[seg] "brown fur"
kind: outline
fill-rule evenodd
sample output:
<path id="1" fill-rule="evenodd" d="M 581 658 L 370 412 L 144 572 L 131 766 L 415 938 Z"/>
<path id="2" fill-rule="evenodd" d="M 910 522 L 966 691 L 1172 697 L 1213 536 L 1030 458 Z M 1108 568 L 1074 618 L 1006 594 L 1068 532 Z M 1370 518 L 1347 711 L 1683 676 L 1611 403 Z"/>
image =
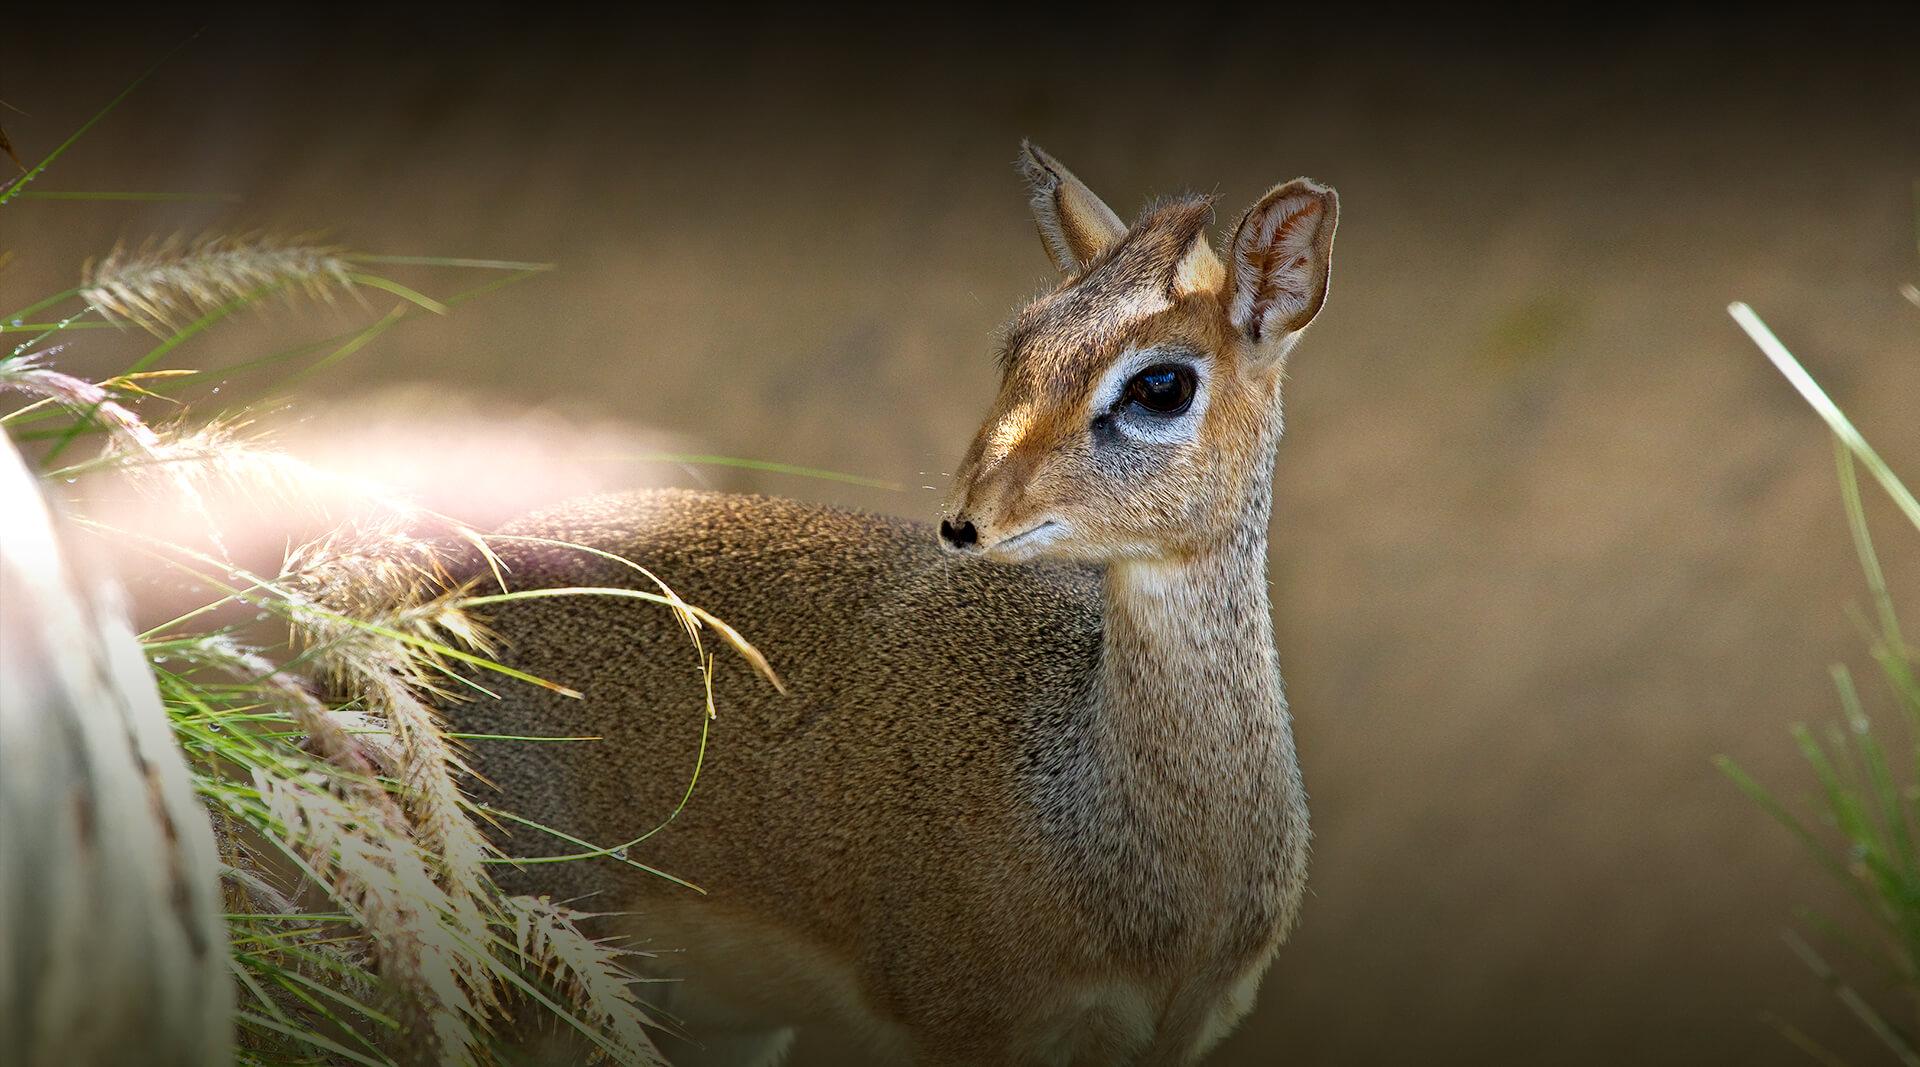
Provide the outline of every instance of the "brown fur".
<path id="1" fill-rule="evenodd" d="M 794 1026 L 848 1030 L 879 1060 L 943 1064 L 1188 1064 L 1233 1024 L 1295 915 L 1305 880 L 1307 817 L 1272 638 L 1264 571 L 1272 450 L 1279 433 L 1280 349 L 1228 322 L 1226 272 L 1203 243 L 1209 205 L 1189 198 L 1154 207 L 1129 231 L 1085 248 L 1099 217 L 1058 220 L 1087 256 L 1059 287 L 1021 314 L 1006 338 L 1003 391 L 956 478 L 954 518 L 978 526 L 973 552 L 947 551 L 926 525 L 762 498 L 670 491 L 600 497 L 525 518 L 507 532 L 588 545 L 633 559 L 752 639 L 784 676 L 787 695 L 729 663 L 717 672 L 718 718 L 693 802 L 634 857 L 705 887 L 704 897 L 613 863 L 539 865 L 518 876 L 527 888 L 636 914 L 662 974 L 686 979 L 660 995 L 703 1044 L 680 1049 L 684 1061 L 768 1062 Z M 483 745 L 477 759 L 510 808 L 600 844 L 635 838 L 677 803 L 697 754 L 703 694 L 676 623 L 665 610 L 629 599 L 539 599 L 503 606 L 491 619 L 517 666 L 581 690 L 581 701 L 522 686 L 456 711 L 471 730 L 601 736 L 592 744 Z M 1115 359 L 1164 347 L 1205 363 L 1207 403 L 1189 441 L 1102 438 L 1086 415 Z M 500 546 L 515 588 L 592 585 L 647 587 L 631 569 L 580 551 L 508 540 Z M 1032 522 L 1052 517 L 1069 533 L 1031 552 L 1008 541 Z M 505 844 L 518 855 L 555 852 L 538 833 L 512 832 Z M 1297 183 L 1287 188 L 1320 202 L 1330 243 L 1332 194 Z"/>

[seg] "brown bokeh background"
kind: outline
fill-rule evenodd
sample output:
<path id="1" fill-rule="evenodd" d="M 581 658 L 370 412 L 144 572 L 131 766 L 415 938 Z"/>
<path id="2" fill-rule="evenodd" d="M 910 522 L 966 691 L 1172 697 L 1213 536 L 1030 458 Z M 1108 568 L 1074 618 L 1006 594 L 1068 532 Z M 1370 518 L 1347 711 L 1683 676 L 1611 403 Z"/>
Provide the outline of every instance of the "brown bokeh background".
<path id="1" fill-rule="evenodd" d="M 1413 24 L 1262 23 L 1223 11 L 1057 24 L 608 25 L 583 19 L 531 31 L 389 17 L 348 23 L 212 24 L 34 187 L 230 193 L 237 201 L 129 205 L 26 200 L 0 214 L 7 307 L 72 284 L 80 261 L 120 241 L 181 230 L 321 230 L 359 250 L 554 261 L 562 268 L 429 322 L 412 321 L 304 386 L 264 420 L 316 449 L 382 440 L 368 427 L 413 423 L 483 483 L 495 449 L 513 500 L 636 480 L 722 485 L 926 517 L 994 387 L 993 333 L 1013 307 L 1050 281 L 1011 164 L 1019 137 L 1033 135 L 1128 215 L 1155 192 L 1209 190 L 1228 219 L 1272 182 L 1304 172 L 1339 187 L 1344 209 L 1329 309 L 1295 356 L 1278 477 L 1271 581 L 1317 831 L 1311 899 L 1251 1018 L 1217 1062 L 1796 1063 L 1804 1058 L 1759 1019 L 1769 1011 L 1848 1051 L 1867 1046 L 1777 935 L 1799 904 L 1845 911 L 1790 840 L 1709 765 L 1723 751 L 1796 798 L 1811 790 L 1785 726 L 1837 716 L 1826 665 L 1866 658 L 1845 607 L 1861 598 L 1824 429 L 1725 316 L 1729 299 L 1753 303 L 1910 481 L 1920 481 L 1920 312 L 1895 291 L 1914 279 L 1920 95 L 1913 35 L 1903 25 L 1741 28 L 1675 20 L 1477 35 Z M 157 21 L 151 32 L 103 42 L 76 24 L 13 40 L 0 75 L 1 122 L 31 162 L 192 27 Z M 661 448 L 777 460 L 899 483 L 898 491 L 765 473 L 630 462 Z M 1909 605 L 1920 605 L 1920 538 L 1874 500 L 1884 551 Z M 68 358 L 106 368 L 140 345 L 94 332 Z M 248 354 L 246 334 L 180 353 L 176 365 L 216 365 Z M 358 313 L 289 312 L 245 329 L 295 332 Z M 396 274 L 444 296 L 479 276 L 395 268 Z"/>

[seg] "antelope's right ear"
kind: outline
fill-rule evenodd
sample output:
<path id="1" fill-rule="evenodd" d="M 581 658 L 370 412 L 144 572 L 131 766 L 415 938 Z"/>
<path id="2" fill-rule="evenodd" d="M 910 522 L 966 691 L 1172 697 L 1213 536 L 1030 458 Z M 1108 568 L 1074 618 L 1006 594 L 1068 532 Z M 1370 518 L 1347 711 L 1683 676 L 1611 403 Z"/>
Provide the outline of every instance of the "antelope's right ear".
<path id="1" fill-rule="evenodd" d="M 1068 273 L 1080 270 L 1126 234 L 1126 227 L 1117 215 L 1071 172 L 1031 142 L 1022 142 L 1020 168 L 1030 185 L 1032 210 L 1045 249 L 1057 268 Z"/>
<path id="2" fill-rule="evenodd" d="M 1273 188 L 1246 213 L 1231 242 L 1226 307 L 1230 323 L 1263 359 L 1283 360 L 1303 330 L 1315 319 L 1325 301 L 1330 277 L 1331 251 L 1338 215 L 1338 196 L 1333 190 L 1301 177 Z"/>

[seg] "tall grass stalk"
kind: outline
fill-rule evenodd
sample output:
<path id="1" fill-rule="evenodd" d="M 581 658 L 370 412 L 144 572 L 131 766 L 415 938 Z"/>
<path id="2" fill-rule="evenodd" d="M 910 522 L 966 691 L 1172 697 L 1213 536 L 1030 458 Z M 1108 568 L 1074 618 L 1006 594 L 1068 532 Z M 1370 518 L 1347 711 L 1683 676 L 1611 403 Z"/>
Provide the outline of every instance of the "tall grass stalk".
<path id="1" fill-rule="evenodd" d="M 620 845 L 585 842 L 553 826 L 554 856 L 501 856 L 485 831 L 496 820 L 536 825 L 479 797 L 462 743 L 485 734 L 451 735 L 435 709 L 451 699 L 489 699 L 479 675 L 507 675 L 577 697 L 561 680 L 538 679 L 501 663 L 469 609 L 528 596 L 623 596 L 672 612 L 689 636 L 689 654 L 710 679 L 704 716 L 712 715 L 708 634 L 716 634 L 777 686 L 772 669 L 745 639 L 644 572 L 653 588 L 516 592 L 496 567 L 488 589 L 467 588 L 449 578 L 453 556 L 492 560 L 488 538 L 379 486 L 326 473 L 266 443 L 243 412 L 199 418 L 191 401 L 225 375 L 175 366 L 203 332 L 269 299 L 362 300 L 369 325 L 240 366 L 291 372 L 282 381 L 335 366 L 415 310 L 439 314 L 546 268 L 507 261 L 357 254 L 312 242 L 252 236 L 158 241 L 84 267 L 78 284 L 6 315 L 24 341 L 0 350 L 0 395 L 20 398 L 0 415 L 0 451 L 37 475 L 5 485 L 0 515 L 63 501 L 62 539 L 165 566 L 205 592 L 204 602 L 123 642 L 176 760 L 209 848 L 194 864 L 221 898 L 206 904 L 225 934 L 214 956 L 225 979 L 216 1001 L 240 1063 L 482 1064 L 509 1059 L 506 1041 L 538 1016 L 581 1033 L 600 1057 L 623 1063 L 657 1063 L 624 946 L 588 935 L 585 914 L 550 900 L 505 894 L 490 873 L 506 862 L 611 862 L 659 875 Z M 355 501 L 353 516 L 289 551 L 272 574 L 240 567 L 221 540 L 209 489 L 237 488 L 318 520 L 343 491 Z M 109 526 L 90 514 L 97 490 L 122 484 L 198 515 L 210 549 Z M 105 322 L 146 328 L 158 341 L 118 376 L 94 381 L 60 368 L 67 350 Z M 495 280 L 438 299 L 372 268 L 489 271 Z M 0 930 L 90 919 L 30 894 L 0 899 Z M 15 834 L 0 840 L 0 867 L 57 880 L 62 856 Z M 1 723 L 44 730 L 41 690 L 9 685 Z M 91 653 L 17 611 L 7 621 L 52 644 L 56 672 Z M 4 824 L 65 825 L 31 805 L 51 799 L 4 790 Z M 27 998 L 85 998 L 87 989 L 49 989 L 9 983 L 1 1013 Z M 11 743 L 0 749 L 0 782 L 31 780 L 17 761 L 38 748 Z M 9 574 L 34 570 L 18 538 L 0 545 Z M 46 163 L 0 187 L 0 204 L 15 197 Z M 585 738 L 500 738 L 525 743 L 592 743 Z M 397 299 L 385 313 L 367 303 L 369 292 Z M 146 415 L 161 399 L 174 406 L 163 423 Z M 83 722 L 106 709 L 70 700 Z M 87 802 L 126 804 L 100 789 Z"/>
<path id="2" fill-rule="evenodd" d="M 1920 503 L 1842 411 L 1750 307 L 1734 303 L 1728 312 L 1832 429 L 1838 483 L 1850 534 L 1874 610 L 1859 620 L 1882 687 L 1902 716 L 1903 730 L 1895 739 L 1868 714 L 1868 703 L 1849 668 L 1838 663 L 1830 669 L 1842 717 L 1819 731 L 1797 724 L 1791 733 L 1819 788 L 1814 814 L 1804 817 L 1724 755 L 1714 763 L 1759 806 L 1800 840 L 1813 860 L 1855 901 L 1859 921 L 1849 924 L 1809 910 L 1801 918 L 1827 952 L 1799 932 L 1787 931 L 1788 944 L 1820 981 L 1900 1065 L 1920 1067 L 1920 737 L 1920 652 L 1907 643 L 1868 523 L 1857 470 L 1863 466 L 1904 517 L 1920 532 Z M 1785 1037 L 1824 1063 L 1839 1059 L 1801 1030 L 1774 1020 Z M 1827 955 L 1836 952 L 1844 962 L 1837 967 Z"/>

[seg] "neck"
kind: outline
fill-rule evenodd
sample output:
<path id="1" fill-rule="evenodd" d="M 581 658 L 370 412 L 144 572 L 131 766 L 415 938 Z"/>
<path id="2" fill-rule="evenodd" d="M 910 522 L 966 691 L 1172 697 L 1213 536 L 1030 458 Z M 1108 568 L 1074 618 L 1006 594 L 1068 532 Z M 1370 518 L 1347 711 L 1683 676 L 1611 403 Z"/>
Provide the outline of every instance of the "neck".
<path id="1" fill-rule="evenodd" d="M 1292 747 L 1274 644 L 1263 562 L 1228 556 L 1199 558 L 1175 567 L 1133 565 L 1109 570 L 1102 664 L 1102 714 L 1096 735 L 1103 764 L 1140 789 L 1143 802 L 1156 802 L 1165 789 L 1193 799 L 1215 794 L 1245 799 L 1247 791 L 1292 760 Z"/>
<path id="2" fill-rule="evenodd" d="M 1266 578 L 1270 489 L 1262 470 L 1230 533 L 1177 560 L 1125 560 L 1110 565 L 1105 576 L 1106 621 L 1103 663 L 1110 715 L 1116 722 L 1181 733 L 1242 720 L 1284 718 Z"/>
<path id="3" fill-rule="evenodd" d="M 1089 865 L 1125 899 L 1151 900 L 1164 927 L 1131 917 L 1139 951 L 1150 952 L 1155 941 L 1195 930 L 1181 923 L 1229 923 L 1217 936 L 1250 938 L 1249 950 L 1289 926 L 1305 881 L 1306 811 L 1273 640 L 1266 580 L 1266 531 L 1269 498 L 1263 478 L 1230 536 L 1181 561 L 1128 561 L 1107 568 L 1100 688 L 1085 752 L 1093 772 L 1087 781 Z"/>
<path id="4" fill-rule="evenodd" d="M 1171 795 L 1217 806 L 1292 804 L 1292 798 L 1265 795 L 1287 787 L 1295 759 L 1274 645 L 1266 578 L 1266 532 L 1270 510 L 1269 470 L 1254 471 L 1238 517 L 1228 533 L 1179 560 L 1127 561 L 1111 564 L 1106 574 L 1102 669 L 1102 714 L 1095 733 L 1100 760 L 1142 805 L 1152 805 Z"/>

